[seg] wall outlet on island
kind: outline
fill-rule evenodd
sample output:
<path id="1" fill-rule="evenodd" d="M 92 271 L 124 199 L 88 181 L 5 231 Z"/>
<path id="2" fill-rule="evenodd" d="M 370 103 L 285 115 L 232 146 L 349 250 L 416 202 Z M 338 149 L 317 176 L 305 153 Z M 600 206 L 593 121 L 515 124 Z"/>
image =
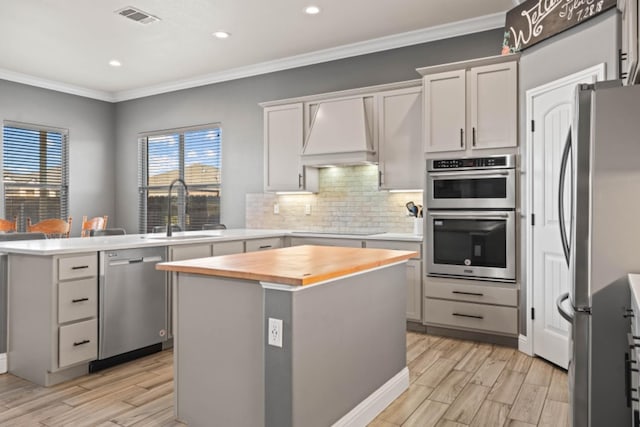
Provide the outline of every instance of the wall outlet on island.
<path id="1" fill-rule="evenodd" d="M 311 205 L 309 204 L 305 204 L 305 215 L 310 215 L 311 213 Z"/>
<path id="2" fill-rule="evenodd" d="M 273 213 L 275 214 L 279 214 L 279 205 L 278 203 L 274 203 L 273 206 Z"/>
<path id="3" fill-rule="evenodd" d="M 283 344 L 282 336 L 283 330 L 283 323 L 282 319 L 268 318 L 268 343 L 269 345 L 282 348 Z"/>

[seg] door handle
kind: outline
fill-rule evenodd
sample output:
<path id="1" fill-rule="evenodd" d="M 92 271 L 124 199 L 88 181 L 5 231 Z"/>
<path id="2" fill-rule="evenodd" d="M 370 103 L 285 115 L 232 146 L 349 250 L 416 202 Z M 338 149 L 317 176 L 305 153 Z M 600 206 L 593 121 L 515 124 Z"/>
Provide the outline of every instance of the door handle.
<path id="1" fill-rule="evenodd" d="M 82 302 L 89 301 L 89 298 L 87 297 L 82 297 L 84 298 L 72 299 L 72 303 L 77 303 Z"/>
<path id="2" fill-rule="evenodd" d="M 89 267 L 88 265 L 83 265 L 81 266 L 74 266 L 70 268 L 73 270 L 78 270 L 90 268 Z"/>
<path id="3" fill-rule="evenodd" d="M 73 344 L 74 348 L 76 346 L 78 346 L 90 343 L 90 340 L 86 339 L 78 342 L 74 342 Z"/>
<path id="4" fill-rule="evenodd" d="M 460 132 L 460 147 L 463 148 L 464 146 L 464 131 L 461 127 Z"/>
<path id="5" fill-rule="evenodd" d="M 564 319 L 570 323 L 572 323 L 575 316 L 571 313 L 566 312 L 562 304 L 565 300 L 569 299 L 569 292 L 568 292 L 561 294 L 556 300 L 556 306 L 559 313 Z"/>
<path id="6" fill-rule="evenodd" d="M 473 296 L 477 296 L 481 297 L 485 295 L 482 293 L 469 292 L 457 291 L 452 291 L 453 294 L 466 295 Z"/>
<path id="7" fill-rule="evenodd" d="M 485 317 L 476 315 L 470 315 L 459 313 L 452 313 L 453 316 L 464 317 L 468 318 L 481 319 L 481 320 Z"/>
<path id="8" fill-rule="evenodd" d="M 558 205 L 559 223 L 562 247 L 567 265 L 569 267 L 570 259 L 570 249 L 568 239 L 566 232 L 566 228 L 564 213 L 564 190 L 566 175 L 566 170 L 569 157 L 569 153 L 571 149 L 571 132 L 569 130 L 563 151 L 561 160 L 558 193 Z"/>

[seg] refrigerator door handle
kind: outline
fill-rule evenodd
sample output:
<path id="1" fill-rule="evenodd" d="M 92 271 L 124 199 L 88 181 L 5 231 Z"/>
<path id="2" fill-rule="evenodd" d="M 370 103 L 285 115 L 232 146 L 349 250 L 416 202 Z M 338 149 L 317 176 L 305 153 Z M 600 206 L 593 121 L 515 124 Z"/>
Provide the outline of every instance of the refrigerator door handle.
<path id="1" fill-rule="evenodd" d="M 560 234 L 563 250 L 567 264 L 569 267 L 570 257 L 570 249 L 566 229 L 566 220 L 564 214 L 564 192 L 565 182 L 570 150 L 571 150 L 571 130 L 569 130 L 563 151 L 561 160 L 559 177 L 558 200 L 559 220 Z"/>
<path id="2" fill-rule="evenodd" d="M 556 299 L 556 306 L 559 313 L 562 317 L 570 323 L 572 323 L 574 318 L 574 317 L 573 313 L 566 312 L 563 306 L 563 302 L 568 299 L 569 299 L 569 292 L 567 292 L 562 294 Z"/>

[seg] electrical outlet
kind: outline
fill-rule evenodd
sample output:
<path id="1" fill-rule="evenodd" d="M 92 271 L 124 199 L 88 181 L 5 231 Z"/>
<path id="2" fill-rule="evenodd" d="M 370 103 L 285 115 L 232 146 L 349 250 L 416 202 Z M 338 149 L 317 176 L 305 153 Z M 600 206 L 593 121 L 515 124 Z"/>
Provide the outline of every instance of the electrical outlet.
<path id="1" fill-rule="evenodd" d="M 311 205 L 309 204 L 305 204 L 305 215 L 310 215 L 311 213 Z"/>
<path id="2" fill-rule="evenodd" d="M 275 214 L 279 214 L 279 205 L 278 203 L 274 203 L 273 208 L 273 213 Z"/>
<path id="3" fill-rule="evenodd" d="M 283 323 L 282 319 L 268 318 L 268 343 L 269 345 L 282 348 L 283 344 L 282 336 L 283 332 Z"/>

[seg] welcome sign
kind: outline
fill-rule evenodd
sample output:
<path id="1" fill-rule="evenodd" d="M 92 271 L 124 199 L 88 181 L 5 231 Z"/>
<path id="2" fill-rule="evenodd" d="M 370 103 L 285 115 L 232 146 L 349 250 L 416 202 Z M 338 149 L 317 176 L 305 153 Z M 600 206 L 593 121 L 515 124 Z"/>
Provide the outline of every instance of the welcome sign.
<path id="1" fill-rule="evenodd" d="M 502 52 L 504 54 L 517 52 L 564 31 L 600 14 L 616 5 L 616 0 L 528 0 L 509 11 L 506 16 L 505 31 Z"/>

